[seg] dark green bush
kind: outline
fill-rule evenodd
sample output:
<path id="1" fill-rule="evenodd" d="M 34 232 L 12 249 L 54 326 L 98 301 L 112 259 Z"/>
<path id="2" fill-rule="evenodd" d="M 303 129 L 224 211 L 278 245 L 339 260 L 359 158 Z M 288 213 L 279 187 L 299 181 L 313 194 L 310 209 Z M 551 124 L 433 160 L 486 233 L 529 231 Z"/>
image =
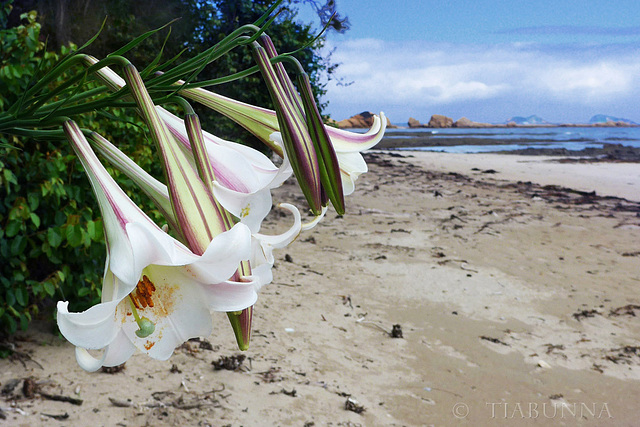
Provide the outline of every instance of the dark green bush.
<path id="1" fill-rule="evenodd" d="M 44 141 L 0 134 L 0 336 L 14 333 L 18 328 L 25 329 L 36 315 L 51 316 L 57 300 L 71 300 L 73 310 L 82 310 L 98 302 L 105 259 L 105 248 L 101 216 L 88 180 L 70 145 L 63 139 Z M 0 101 L 0 111 L 5 111 L 20 99 L 21 95 L 37 75 L 52 66 L 70 48 L 63 48 L 59 54 L 45 52 L 45 46 L 39 39 L 40 26 L 36 21 L 36 13 L 22 14 L 22 25 L 7 30 L 5 21 L 10 8 L 4 5 L 0 13 Z M 91 114 L 76 119 L 82 126 L 96 131 L 112 141 L 144 167 L 157 174 L 161 169 L 153 160 L 152 151 L 141 130 L 141 122 L 131 112 L 109 111 L 121 120 L 114 120 Z M 134 192 L 128 194 L 148 212 L 152 212 L 159 219 L 157 212 Z M 112 172 L 123 188 L 129 188 L 127 180 Z"/>

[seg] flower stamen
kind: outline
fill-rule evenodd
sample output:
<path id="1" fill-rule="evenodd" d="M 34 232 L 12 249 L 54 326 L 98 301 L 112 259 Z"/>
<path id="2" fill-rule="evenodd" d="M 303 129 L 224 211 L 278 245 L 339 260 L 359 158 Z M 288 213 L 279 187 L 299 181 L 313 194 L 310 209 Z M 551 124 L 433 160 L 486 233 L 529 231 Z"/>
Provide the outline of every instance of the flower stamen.
<path id="1" fill-rule="evenodd" d="M 138 283 L 136 287 L 135 294 L 136 295 L 130 294 L 130 298 L 137 309 L 149 307 L 154 307 L 154 303 L 151 297 L 153 293 L 156 289 L 154 285 L 149 278 L 144 274 L 143 277 Z"/>

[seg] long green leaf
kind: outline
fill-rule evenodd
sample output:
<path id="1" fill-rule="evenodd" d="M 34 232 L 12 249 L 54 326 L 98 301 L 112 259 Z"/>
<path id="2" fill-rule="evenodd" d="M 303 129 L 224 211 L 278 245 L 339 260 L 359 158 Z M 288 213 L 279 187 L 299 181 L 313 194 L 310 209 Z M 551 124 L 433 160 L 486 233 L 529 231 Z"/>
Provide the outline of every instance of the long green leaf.
<path id="1" fill-rule="evenodd" d="M 152 72 L 153 72 L 154 67 L 158 64 L 161 58 L 164 51 L 164 49 L 169 38 L 171 34 L 171 29 L 170 27 L 167 35 L 164 40 L 161 48 L 158 54 L 148 66 L 140 73 L 143 78 L 145 78 Z"/>
<path id="2" fill-rule="evenodd" d="M 282 0 L 278 0 L 271 6 L 267 10 L 259 19 L 254 22 L 254 25 L 260 27 L 263 23 L 271 14 L 282 2 Z"/>
<path id="3" fill-rule="evenodd" d="M 121 48 L 110 54 L 107 56 L 121 56 L 130 50 L 138 45 L 152 35 L 168 26 L 180 18 L 177 18 L 156 29 L 147 32 L 137 37 L 133 40 Z"/>
<path id="4" fill-rule="evenodd" d="M 106 16 L 102 23 L 100 28 L 97 33 L 80 47 L 77 52 L 81 51 L 93 43 L 98 37 L 104 28 L 107 18 Z"/>

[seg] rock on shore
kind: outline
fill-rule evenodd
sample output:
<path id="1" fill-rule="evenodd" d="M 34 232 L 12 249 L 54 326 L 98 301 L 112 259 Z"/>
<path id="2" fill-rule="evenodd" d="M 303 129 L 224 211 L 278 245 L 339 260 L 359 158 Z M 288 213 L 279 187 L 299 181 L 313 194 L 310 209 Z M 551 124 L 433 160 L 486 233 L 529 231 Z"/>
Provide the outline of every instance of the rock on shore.
<path id="1" fill-rule="evenodd" d="M 443 115 L 435 114 L 433 115 L 432 115 L 430 120 L 428 124 L 428 127 L 435 128 L 448 128 L 453 127 L 453 123 L 454 123 L 453 119 L 445 116 Z"/>
<path id="2" fill-rule="evenodd" d="M 374 118 L 374 114 L 368 111 L 364 111 L 349 118 L 337 122 L 337 126 L 342 129 L 355 128 L 370 128 L 373 124 Z M 396 127 L 390 124 L 389 118 L 386 118 L 387 122 L 387 128 Z"/>
<path id="3" fill-rule="evenodd" d="M 453 127 L 460 128 L 477 128 L 494 127 L 494 125 L 487 123 L 476 122 L 469 119 L 465 117 L 462 117 L 453 124 Z"/>
<path id="4" fill-rule="evenodd" d="M 410 129 L 411 128 L 422 128 L 427 126 L 423 124 L 418 120 L 412 117 L 410 117 L 407 123 Z"/>
<path id="5" fill-rule="evenodd" d="M 499 124 L 476 122 L 464 117 L 454 121 L 454 119 L 440 114 L 433 114 L 427 124 L 422 123 L 414 117 L 410 117 L 407 122 L 408 128 L 489 128 L 512 127 L 553 127 L 557 126 L 562 127 L 634 127 L 639 125 L 631 121 L 625 119 L 601 121 L 596 122 L 593 117 L 590 123 L 583 123 L 555 124 L 545 121 L 537 116 L 521 117 L 513 117 L 505 123 Z M 368 111 L 364 111 L 349 118 L 339 121 L 331 121 L 340 128 L 346 129 L 351 128 L 368 128 L 372 126 L 374 114 Z M 387 128 L 396 128 L 397 126 L 391 125 L 389 118 L 387 118 Z"/>

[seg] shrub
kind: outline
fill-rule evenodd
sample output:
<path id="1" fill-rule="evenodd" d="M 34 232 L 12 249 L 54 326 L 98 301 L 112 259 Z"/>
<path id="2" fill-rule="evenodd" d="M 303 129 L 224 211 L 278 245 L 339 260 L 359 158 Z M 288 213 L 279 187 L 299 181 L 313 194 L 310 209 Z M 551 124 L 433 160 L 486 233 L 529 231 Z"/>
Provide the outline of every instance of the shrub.
<path id="1" fill-rule="evenodd" d="M 25 330 L 36 314 L 52 316 L 56 300 L 70 300 L 73 311 L 82 310 L 98 302 L 105 259 L 105 248 L 101 216 L 88 180 L 70 145 L 64 139 L 36 140 L 0 134 L 0 336 L 14 333 L 20 328 Z M 0 111 L 5 111 L 19 100 L 24 90 L 73 46 L 63 47 L 59 53 L 46 52 L 44 43 L 39 40 L 40 27 L 34 11 L 21 15 L 22 25 L 6 29 L 10 6 L 4 5 L 0 11 Z M 128 111 L 109 111 L 109 118 L 95 114 L 76 119 L 82 126 L 96 131 L 116 144 L 143 167 L 157 175 L 161 169 L 153 160 L 151 146 L 140 129 L 143 123 Z M 136 193 L 128 192 L 131 197 L 156 219 L 161 219 L 149 203 Z M 111 170 L 113 176 L 126 189 L 128 180 Z"/>

